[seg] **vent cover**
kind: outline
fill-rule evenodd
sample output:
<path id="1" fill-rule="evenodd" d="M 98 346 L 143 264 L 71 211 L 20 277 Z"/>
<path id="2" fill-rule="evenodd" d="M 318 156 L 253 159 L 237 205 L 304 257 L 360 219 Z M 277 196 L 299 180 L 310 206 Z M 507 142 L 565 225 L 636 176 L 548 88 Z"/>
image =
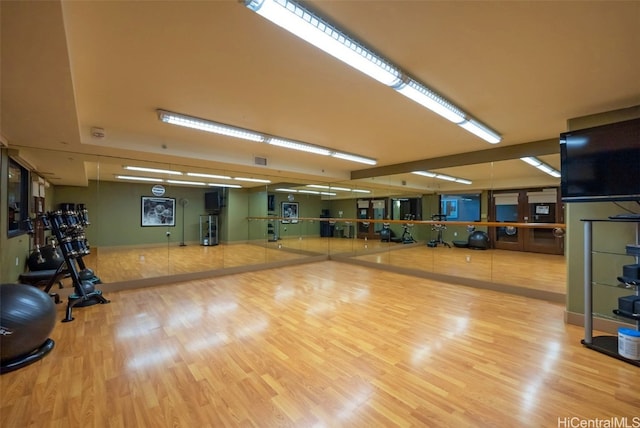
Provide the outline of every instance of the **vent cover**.
<path id="1" fill-rule="evenodd" d="M 267 166 L 267 159 L 263 157 L 256 157 L 258 156 L 254 157 L 254 161 L 255 165 Z"/>

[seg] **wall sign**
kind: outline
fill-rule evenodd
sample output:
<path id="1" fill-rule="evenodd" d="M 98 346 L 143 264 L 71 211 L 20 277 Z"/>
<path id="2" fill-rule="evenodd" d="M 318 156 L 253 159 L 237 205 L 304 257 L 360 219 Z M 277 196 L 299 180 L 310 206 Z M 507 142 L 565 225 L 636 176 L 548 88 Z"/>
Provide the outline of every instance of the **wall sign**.
<path id="1" fill-rule="evenodd" d="M 165 189 L 163 185 L 161 185 L 157 184 L 159 185 L 155 185 L 152 187 L 152 191 L 153 195 L 158 196 L 163 196 L 165 193 Z"/>

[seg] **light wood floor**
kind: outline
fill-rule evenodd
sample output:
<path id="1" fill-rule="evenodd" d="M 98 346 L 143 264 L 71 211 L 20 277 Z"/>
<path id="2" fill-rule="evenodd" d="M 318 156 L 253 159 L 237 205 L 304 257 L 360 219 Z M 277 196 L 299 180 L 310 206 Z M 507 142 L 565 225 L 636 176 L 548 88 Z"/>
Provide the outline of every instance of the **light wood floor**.
<path id="1" fill-rule="evenodd" d="M 462 287 L 334 261 L 327 261 L 108 294 L 109 304 L 74 309 L 75 321 L 56 324 L 51 336 L 57 343 L 52 352 L 41 361 L 0 377 L 0 426 L 5 427 L 343 427 L 556 427 L 578 422 L 628 417 L 629 424 L 640 415 L 639 368 L 582 347 L 582 328 L 563 324 L 563 305 L 467 287 Z M 58 320 L 64 317 L 64 305 L 58 305 Z"/>

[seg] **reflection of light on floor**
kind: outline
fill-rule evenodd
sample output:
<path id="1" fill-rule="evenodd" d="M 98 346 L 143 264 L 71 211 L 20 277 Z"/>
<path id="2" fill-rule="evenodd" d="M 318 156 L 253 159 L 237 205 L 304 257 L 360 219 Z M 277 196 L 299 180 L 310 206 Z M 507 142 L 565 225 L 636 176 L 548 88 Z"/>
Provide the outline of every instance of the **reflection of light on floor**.
<path id="1" fill-rule="evenodd" d="M 123 339 L 136 338 L 146 334 L 153 329 L 160 328 L 161 324 L 157 317 L 151 316 L 146 313 L 139 313 L 134 316 L 134 321 L 124 326 L 119 326 L 116 335 L 118 338 Z"/>
<path id="2" fill-rule="evenodd" d="M 237 310 L 238 304 L 234 301 L 224 301 L 220 302 L 207 306 L 207 313 L 215 315 L 225 314 Z"/>
<path id="3" fill-rule="evenodd" d="M 188 351 L 193 352 L 217 347 L 226 343 L 230 340 L 226 333 L 218 333 L 201 339 L 192 341 L 186 344 L 185 347 Z"/>
<path id="4" fill-rule="evenodd" d="M 363 385 L 359 391 L 351 395 L 351 399 L 349 401 L 346 396 L 342 401 L 345 405 L 343 407 L 337 415 L 338 419 L 348 419 L 352 417 L 357 409 L 364 404 L 369 400 L 372 394 L 372 389 L 370 385 Z"/>
<path id="5" fill-rule="evenodd" d="M 139 353 L 127 363 L 127 368 L 134 371 L 143 368 L 159 365 L 166 366 L 166 361 L 172 359 L 176 353 L 175 349 L 155 347 L 153 349 L 145 353 Z"/>
<path id="6" fill-rule="evenodd" d="M 260 332 L 265 330 L 269 325 L 269 324 L 266 318 L 262 317 L 253 322 L 252 324 L 246 324 L 241 326 L 234 331 L 234 337 L 239 338 L 250 337 Z"/>
<path id="7" fill-rule="evenodd" d="M 317 315 L 329 312 L 335 311 L 335 303 L 319 302 L 309 306 L 309 308 L 304 312 L 308 315 Z"/>
<path id="8" fill-rule="evenodd" d="M 182 310 L 178 311 L 172 311 L 168 318 L 169 322 L 168 321 L 167 327 L 173 328 L 180 327 L 193 322 L 201 320 L 203 315 L 203 310 L 197 306 L 196 308 L 192 308 L 187 311 Z"/>
<path id="9" fill-rule="evenodd" d="M 547 350 L 541 362 L 540 366 L 542 370 L 534 374 L 535 377 L 526 386 L 522 394 L 522 410 L 526 412 L 530 412 L 535 409 L 535 407 L 538 401 L 538 395 L 540 387 L 544 384 L 545 377 L 553 368 L 560 352 L 560 344 L 557 342 L 551 342 L 547 344 Z"/>
<path id="10" fill-rule="evenodd" d="M 464 334 L 469 324 L 469 318 L 465 316 L 451 316 L 451 328 L 445 331 L 443 331 L 440 338 L 436 337 L 434 340 L 426 339 L 429 343 L 415 349 L 413 351 L 411 355 L 411 360 L 412 364 L 418 366 L 422 364 L 431 356 L 433 352 L 438 352 L 445 346 L 449 339 L 454 339 L 454 338 Z"/>
<path id="11" fill-rule="evenodd" d="M 294 288 L 289 286 L 285 287 L 281 286 L 277 286 L 275 292 L 275 296 L 274 296 L 276 301 L 280 302 L 289 300 L 295 296 L 295 292 Z"/>

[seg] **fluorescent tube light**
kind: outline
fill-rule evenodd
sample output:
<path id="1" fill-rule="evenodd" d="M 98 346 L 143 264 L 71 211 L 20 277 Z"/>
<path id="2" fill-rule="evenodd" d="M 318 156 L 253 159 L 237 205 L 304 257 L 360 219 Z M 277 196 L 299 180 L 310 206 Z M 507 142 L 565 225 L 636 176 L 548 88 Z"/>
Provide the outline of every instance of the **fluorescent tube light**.
<path id="1" fill-rule="evenodd" d="M 161 182 L 165 181 L 163 179 L 146 177 L 129 176 L 125 175 L 116 175 L 115 178 L 125 180 L 139 181 L 152 182 Z"/>
<path id="2" fill-rule="evenodd" d="M 311 185 L 306 185 L 306 187 L 317 188 L 321 189 L 325 189 L 335 191 L 351 191 L 351 189 L 350 188 L 336 187 L 325 185 L 319 185 L 309 184 Z"/>
<path id="3" fill-rule="evenodd" d="M 377 165 L 377 161 L 374 159 L 356 155 L 340 152 L 334 152 L 330 155 L 337 158 L 361 163 L 371 165 Z"/>
<path id="4" fill-rule="evenodd" d="M 180 180 L 166 180 L 166 182 L 171 184 L 190 185 L 203 186 L 207 184 L 203 182 L 186 181 Z"/>
<path id="5" fill-rule="evenodd" d="M 346 153 L 342 153 L 326 147 L 298 141 L 290 140 L 224 124 L 164 110 L 158 109 L 157 111 L 159 120 L 167 123 L 210 132 L 222 135 L 234 137 L 256 142 L 266 143 L 272 145 L 285 148 L 292 149 L 325 156 L 332 156 L 351 161 L 373 165 L 378 162 L 374 159 Z M 198 175 L 198 173 L 190 173 L 187 175 L 205 177 L 207 175 Z"/>
<path id="6" fill-rule="evenodd" d="M 552 167 L 546 164 L 538 159 L 534 157 L 523 157 L 519 159 L 533 166 L 542 171 L 556 178 L 561 178 L 561 173 Z"/>
<path id="7" fill-rule="evenodd" d="M 352 192 L 355 193 L 365 193 L 367 194 L 372 193 L 368 190 L 360 189 L 353 189 Z"/>
<path id="8" fill-rule="evenodd" d="M 266 179 L 249 178 L 241 177 L 233 177 L 234 180 L 251 182 L 264 183 L 271 183 L 271 181 Z"/>
<path id="9" fill-rule="evenodd" d="M 277 138 L 269 138 L 267 141 L 268 144 L 291 149 L 322 155 L 329 155 L 332 153 L 329 149 L 317 146 L 299 142 Z"/>
<path id="10" fill-rule="evenodd" d="M 432 178 L 437 176 L 436 175 L 436 174 L 431 172 L 425 171 L 413 171 L 412 173 L 414 174 L 423 176 Z"/>
<path id="11" fill-rule="evenodd" d="M 242 186 L 241 185 L 231 184 L 212 183 L 211 183 L 207 183 L 208 186 L 217 187 L 237 188 L 242 188 Z"/>
<path id="12" fill-rule="evenodd" d="M 187 172 L 188 177 L 189 176 L 205 178 L 222 179 L 229 179 L 230 181 L 231 177 L 229 176 L 217 175 L 213 174 L 199 173 Z"/>
<path id="13" fill-rule="evenodd" d="M 152 168 L 143 167 L 131 166 L 124 166 L 124 169 L 129 170 L 145 172 L 149 172 L 166 174 L 175 175 L 182 175 L 182 172 L 178 171 Z"/>
<path id="14" fill-rule="evenodd" d="M 163 110 L 158 110 L 158 116 L 161 121 L 166 123 L 185 127 L 222 135 L 243 139 L 256 142 L 264 142 L 264 135 L 245 129 L 224 124 L 181 114 L 174 113 Z"/>
<path id="15" fill-rule="evenodd" d="M 480 123 L 472 119 L 470 119 L 458 124 L 463 128 L 479 137 L 492 144 L 500 143 L 502 137 L 487 127 Z"/>
<path id="16" fill-rule="evenodd" d="M 450 121 L 459 124 L 465 120 L 465 113 L 446 100 L 412 79 L 408 79 L 408 81 L 396 88 L 399 93 L 440 115 Z"/>
<path id="17" fill-rule="evenodd" d="M 427 177 L 440 179 L 442 180 L 455 182 L 463 184 L 472 184 L 472 181 L 463 178 L 455 177 L 443 174 L 438 174 L 428 171 L 414 171 L 411 173 Z"/>
<path id="18" fill-rule="evenodd" d="M 398 68 L 317 16 L 297 3 L 287 0 L 245 0 L 246 7 L 302 39 L 376 80 L 388 86 L 393 86 L 401 80 L 401 73 Z"/>

